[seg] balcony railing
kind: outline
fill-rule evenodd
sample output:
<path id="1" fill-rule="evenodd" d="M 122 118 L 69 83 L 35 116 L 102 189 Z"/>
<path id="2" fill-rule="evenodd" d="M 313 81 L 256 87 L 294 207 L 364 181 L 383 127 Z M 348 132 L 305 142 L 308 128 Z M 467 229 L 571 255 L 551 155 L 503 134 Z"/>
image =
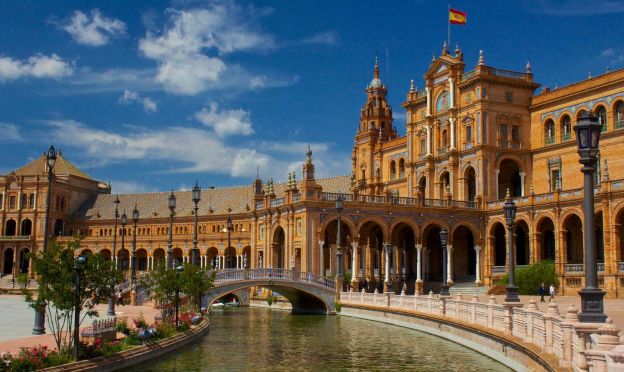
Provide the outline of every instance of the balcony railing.
<path id="1" fill-rule="evenodd" d="M 624 272 L 624 262 L 618 262 L 618 272 Z"/>
<path id="2" fill-rule="evenodd" d="M 474 201 L 465 201 L 453 200 L 452 199 L 451 204 L 453 207 L 468 208 L 472 209 L 476 208 L 476 202 Z"/>
<path id="3" fill-rule="evenodd" d="M 281 198 L 272 199 L 270 203 L 271 207 L 279 206 L 283 205 L 285 201 L 283 197 Z"/>
<path id="4" fill-rule="evenodd" d="M 3 235 L 5 236 L 0 236 L 0 241 L 26 241 L 31 240 L 32 236 L 33 235 L 17 235 L 9 236 Z"/>
<path id="5" fill-rule="evenodd" d="M 438 199 L 429 199 L 425 198 L 424 200 L 424 204 L 425 206 L 434 207 L 445 207 L 447 206 L 447 202 L 446 200 Z"/>
<path id="6" fill-rule="evenodd" d="M 446 155 L 448 152 L 448 147 L 441 147 L 443 148 L 439 148 L 438 151 L 439 155 Z"/>
<path id="7" fill-rule="evenodd" d="M 584 270 L 584 265 L 582 264 L 565 264 L 565 272 L 568 273 L 582 273 Z"/>
<path id="8" fill-rule="evenodd" d="M 256 208 L 257 210 L 264 209 L 264 201 L 260 201 L 256 203 Z"/>
<path id="9" fill-rule="evenodd" d="M 546 145 L 550 145 L 555 143 L 555 140 L 554 136 L 550 136 L 552 137 L 547 137 L 545 143 L 546 141 Z"/>
<path id="10" fill-rule="evenodd" d="M 498 273 L 506 273 L 506 266 L 493 266 L 492 268 L 492 272 L 493 274 Z"/>
<path id="11" fill-rule="evenodd" d="M 358 202 L 363 203 L 382 204 L 386 202 L 386 200 L 385 196 L 365 195 L 358 195 Z"/>
<path id="12" fill-rule="evenodd" d="M 351 194 L 339 193 L 335 193 L 323 192 L 322 195 L 322 200 L 325 201 L 335 201 L 339 198 L 337 197 L 342 197 L 342 200 L 348 202 L 353 202 L 353 195 Z"/>
<path id="13" fill-rule="evenodd" d="M 292 198 L 293 202 L 299 202 L 301 199 L 301 194 L 294 194 Z"/>
<path id="14" fill-rule="evenodd" d="M 562 142 L 571 140 L 571 133 L 563 133 L 561 136 L 561 140 Z"/>
<path id="15" fill-rule="evenodd" d="M 615 123 L 615 127 L 616 129 L 620 128 L 624 128 L 624 120 L 619 120 L 621 121 L 616 121 Z"/>

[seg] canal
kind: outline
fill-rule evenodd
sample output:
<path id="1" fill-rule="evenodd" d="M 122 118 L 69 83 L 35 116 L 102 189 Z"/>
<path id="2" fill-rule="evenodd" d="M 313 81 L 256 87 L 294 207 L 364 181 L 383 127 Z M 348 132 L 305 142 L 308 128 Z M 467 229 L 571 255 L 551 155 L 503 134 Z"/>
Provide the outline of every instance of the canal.
<path id="1" fill-rule="evenodd" d="M 128 371 L 282 371 L 290 370 L 317 371 L 352 371 L 361 370 L 380 371 L 509 371 L 507 367 L 468 348 L 428 334 L 405 328 L 371 321 L 338 316 L 308 315 L 294 315 L 287 311 L 243 307 L 212 311 L 209 334 L 197 343 L 143 366 L 134 367 Z"/>

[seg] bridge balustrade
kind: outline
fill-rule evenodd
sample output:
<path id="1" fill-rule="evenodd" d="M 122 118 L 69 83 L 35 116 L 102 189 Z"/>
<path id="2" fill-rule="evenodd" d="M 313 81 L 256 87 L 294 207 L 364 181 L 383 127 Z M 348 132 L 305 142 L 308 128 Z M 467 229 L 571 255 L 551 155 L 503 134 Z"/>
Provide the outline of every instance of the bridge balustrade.
<path id="1" fill-rule="evenodd" d="M 260 268 L 258 269 L 227 269 L 210 271 L 215 273 L 214 283 L 217 285 L 236 281 L 259 280 L 278 280 L 304 282 L 330 289 L 335 289 L 335 281 L 309 272 L 304 272 L 279 268 Z"/>

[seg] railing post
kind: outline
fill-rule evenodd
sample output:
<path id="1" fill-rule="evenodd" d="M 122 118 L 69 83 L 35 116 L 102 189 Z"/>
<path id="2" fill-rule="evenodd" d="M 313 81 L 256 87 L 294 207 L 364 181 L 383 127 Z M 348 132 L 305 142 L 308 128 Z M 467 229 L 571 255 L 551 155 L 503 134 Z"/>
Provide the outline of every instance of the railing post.
<path id="1" fill-rule="evenodd" d="M 493 325 L 493 317 L 494 305 L 496 305 L 497 304 L 496 299 L 494 295 L 490 295 L 487 306 L 487 327 L 492 329 Z"/>

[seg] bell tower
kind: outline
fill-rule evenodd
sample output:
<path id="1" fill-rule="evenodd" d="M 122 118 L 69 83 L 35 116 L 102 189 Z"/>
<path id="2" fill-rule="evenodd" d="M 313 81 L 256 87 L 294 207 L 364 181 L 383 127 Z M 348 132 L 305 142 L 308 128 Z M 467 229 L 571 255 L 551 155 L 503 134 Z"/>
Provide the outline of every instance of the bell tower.
<path id="1" fill-rule="evenodd" d="M 372 82 L 365 89 L 367 99 L 360 112 L 360 121 L 355 139 L 352 157 L 352 169 L 356 187 L 362 192 L 368 191 L 373 194 L 377 192 L 376 188 L 381 184 L 380 167 L 380 149 L 382 144 L 397 137 L 397 133 L 393 125 L 392 109 L 386 98 L 388 90 L 380 78 L 379 63 L 376 55 Z"/>

